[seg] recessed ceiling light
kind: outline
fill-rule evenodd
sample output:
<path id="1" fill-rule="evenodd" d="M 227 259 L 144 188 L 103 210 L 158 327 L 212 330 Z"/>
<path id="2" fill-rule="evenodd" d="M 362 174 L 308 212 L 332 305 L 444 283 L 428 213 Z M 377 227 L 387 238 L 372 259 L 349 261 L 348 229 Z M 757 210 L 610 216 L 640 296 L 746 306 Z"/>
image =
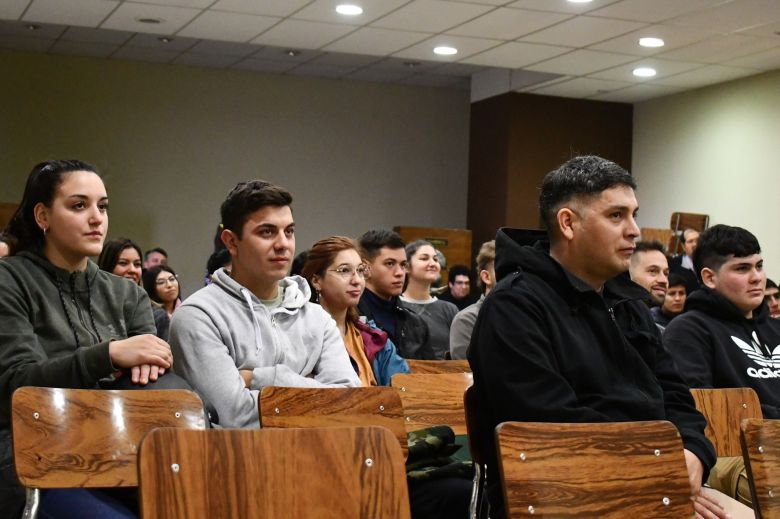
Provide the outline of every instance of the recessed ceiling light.
<path id="1" fill-rule="evenodd" d="M 648 67 L 640 67 L 633 70 L 633 75 L 639 77 L 652 77 L 656 75 L 656 70 L 652 68 Z"/>
<path id="2" fill-rule="evenodd" d="M 568 0 L 568 2 L 573 3 L 589 3 L 593 0 Z"/>
<path id="3" fill-rule="evenodd" d="M 166 37 L 164 36 L 162 37 L 158 37 L 158 40 L 162 43 L 166 44 L 171 42 L 174 40 L 170 37 Z"/>
<path id="4" fill-rule="evenodd" d="M 149 24 L 159 24 L 163 22 L 163 20 L 159 18 L 142 17 L 140 18 L 136 18 L 136 21 L 140 23 Z"/>
<path id="5" fill-rule="evenodd" d="M 407 68 L 409 68 L 411 69 L 419 67 L 422 64 L 418 61 L 407 61 L 402 64 Z"/>
<path id="6" fill-rule="evenodd" d="M 665 45 L 664 39 L 653 37 L 643 37 L 639 39 L 639 45 L 645 47 L 661 47 Z"/>
<path id="7" fill-rule="evenodd" d="M 343 15 L 352 16 L 356 16 L 362 14 L 364 10 L 360 6 L 352 4 L 341 4 L 336 6 L 336 12 Z"/>
<path id="8" fill-rule="evenodd" d="M 290 57 L 296 57 L 300 55 L 301 53 L 301 51 L 293 49 L 286 49 L 288 50 L 284 51 L 285 54 Z"/>
<path id="9" fill-rule="evenodd" d="M 456 48 L 448 46 L 438 46 L 433 49 L 434 54 L 441 55 L 447 56 L 457 54 L 458 50 Z"/>
<path id="10" fill-rule="evenodd" d="M 27 24 L 26 23 L 25 28 L 32 31 L 38 30 L 42 27 L 40 25 L 34 24 Z"/>

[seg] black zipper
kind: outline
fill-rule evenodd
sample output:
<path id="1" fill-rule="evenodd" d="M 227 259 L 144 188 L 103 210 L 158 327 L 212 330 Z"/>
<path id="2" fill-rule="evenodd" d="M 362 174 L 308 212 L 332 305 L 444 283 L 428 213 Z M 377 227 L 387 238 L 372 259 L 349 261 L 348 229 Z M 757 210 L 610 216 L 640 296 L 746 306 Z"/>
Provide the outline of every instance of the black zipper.
<path id="1" fill-rule="evenodd" d="M 85 320 L 83 314 L 81 307 L 77 301 L 76 296 L 76 292 L 74 278 L 75 280 L 76 273 L 72 273 L 69 277 L 71 292 L 71 299 L 75 307 L 80 323 L 87 332 L 90 338 L 94 343 L 99 341 L 97 334 L 90 329 Z"/>

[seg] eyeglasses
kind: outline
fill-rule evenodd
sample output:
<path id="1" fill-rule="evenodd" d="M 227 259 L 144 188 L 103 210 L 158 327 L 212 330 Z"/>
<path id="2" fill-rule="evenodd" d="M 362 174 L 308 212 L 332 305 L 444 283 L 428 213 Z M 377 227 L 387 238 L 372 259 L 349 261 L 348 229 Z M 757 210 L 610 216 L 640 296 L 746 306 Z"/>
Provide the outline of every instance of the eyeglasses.
<path id="1" fill-rule="evenodd" d="M 159 279 L 155 281 L 156 286 L 164 286 L 170 283 L 171 284 L 175 284 L 178 282 L 177 277 L 173 275 L 169 277 L 164 279 Z"/>
<path id="2" fill-rule="evenodd" d="M 365 276 L 366 269 L 365 265 L 362 264 L 356 267 L 351 267 L 344 265 L 340 266 L 335 269 L 330 269 L 328 270 L 336 273 L 341 276 L 344 280 L 348 280 L 352 278 L 356 273 L 359 278 L 363 279 Z"/>

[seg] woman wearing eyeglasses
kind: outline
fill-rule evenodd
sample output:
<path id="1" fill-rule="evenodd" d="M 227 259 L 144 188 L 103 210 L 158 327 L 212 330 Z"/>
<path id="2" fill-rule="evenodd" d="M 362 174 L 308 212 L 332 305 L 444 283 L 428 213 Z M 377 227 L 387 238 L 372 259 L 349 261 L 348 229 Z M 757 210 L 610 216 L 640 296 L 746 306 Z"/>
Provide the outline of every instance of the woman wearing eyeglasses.
<path id="1" fill-rule="evenodd" d="M 142 276 L 143 286 L 152 301 L 162 305 L 170 319 L 175 311 L 181 304 L 179 283 L 176 275 L 172 268 L 166 265 L 158 265 L 145 270 Z"/>
<path id="2" fill-rule="evenodd" d="M 380 385 L 389 385 L 393 374 L 410 372 L 406 361 L 397 354 L 396 347 L 383 331 L 377 328 L 373 322 L 363 322 L 358 318 L 357 305 L 365 286 L 365 266 L 354 242 L 347 237 L 333 236 L 318 241 L 309 251 L 307 259 L 303 267 L 302 274 L 309 282 L 313 288 L 313 301 L 318 303 L 334 318 L 340 331 L 354 368 L 357 372 L 363 386 Z"/>

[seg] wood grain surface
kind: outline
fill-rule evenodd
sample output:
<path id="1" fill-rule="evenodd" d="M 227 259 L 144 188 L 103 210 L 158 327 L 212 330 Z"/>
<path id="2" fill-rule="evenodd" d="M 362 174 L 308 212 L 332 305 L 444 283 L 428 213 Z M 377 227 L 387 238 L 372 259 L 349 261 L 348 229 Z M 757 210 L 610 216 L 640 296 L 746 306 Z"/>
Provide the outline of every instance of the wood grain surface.
<path id="1" fill-rule="evenodd" d="M 200 431 L 163 428 L 152 431 L 143 439 L 139 459 L 139 471 L 142 516 L 146 519 L 206 518 L 213 519 L 226 518 L 342 519 L 347 518 L 376 519 L 410 519 L 404 461 L 398 444 L 391 432 L 381 427 L 335 427 L 331 428 L 240 430 L 230 429 Z"/>
<path id="2" fill-rule="evenodd" d="M 725 389 L 690 389 L 697 408 L 704 416 L 708 423 L 704 433 L 712 443 L 718 456 L 741 456 L 742 452 L 740 444 L 740 425 L 742 420 L 748 418 L 763 418 L 759 400 L 754 390 L 750 388 L 729 388 Z"/>
<path id="3" fill-rule="evenodd" d="M 462 373 L 464 372 L 471 373 L 471 368 L 467 360 L 421 360 L 407 359 L 411 374 L 430 374 L 453 373 Z"/>
<path id="4" fill-rule="evenodd" d="M 404 410 L 406 430 L 409 432 L 436 425 L 449 425 L 458 436 L 467 434 L 464 400 L 464 391 L 473 384 L 473 377 L 471 373 L 413 374 L 397 374 L 392 377 L 392 386 L 399 391 Z"/>
<path id="5" fill-rule="evenodd" d="M 12 402 L 12 423 L 15 463 L 18 476 L 23 486 L 39 488 L 102 487 L 137 486 L 137 450 L 143 435 L 153 428 L 162 426 L 204 429 L 206 422 L 202 401 L 194 392 L 183 390 L 96 390 L 24 387 L 14 391 Z"/>
<path id="6" fill-rule="evenodd" d="M 381 426 L 387 428 L 396 436 L 405 458 L 408 450 L 403 407 L 398 392 L 390 387 L 322 388 L 299 388 L 270 386 L 262 389 L 259 401 L 261 426 L 267 428 L 324 427 L 349 426 Z"/>
<path id="7" fill-rule="evenodd" d="M 502 482 L 509 517 L 584 518 L 622 519 L 629 518 L 686 518 L 694 516 L 682 443 L 676 428 L 669 421 L 594 424 L 563 424 L 506 422 L 498 426 L 496 431 Z"/>
<path id="8" fill-rule="evenodd" d="M 752 494 L 756 517 L 760 519 L 775 519 L 780 518 L 780 420 L 744 419 L 741 424 L 741 443 Z"/>

